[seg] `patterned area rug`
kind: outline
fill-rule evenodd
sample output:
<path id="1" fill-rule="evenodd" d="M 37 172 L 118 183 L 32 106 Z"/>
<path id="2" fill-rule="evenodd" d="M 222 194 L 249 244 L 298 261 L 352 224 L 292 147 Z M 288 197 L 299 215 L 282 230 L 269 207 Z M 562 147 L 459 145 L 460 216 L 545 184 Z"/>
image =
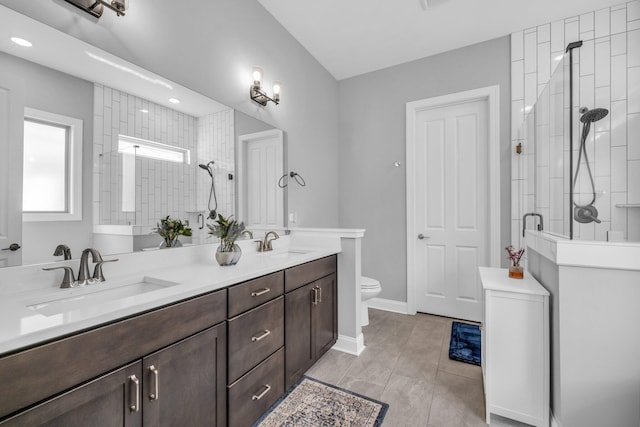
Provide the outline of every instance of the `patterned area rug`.
<path id="1" fill-rule="evenodd" d="M 334 426 L 351 427 L 376 427 L 381 425 L 389 405 L 331 385 L 304 376 L 255 423 L 253 427 L 279 427 L 283 426 L 308 427 L 330 427 Z"/>
<path id="2" fill-rule="evenodd" d="M 478 325 L 467 324 L 454 321 L 452 324 L 452 329 L 449 353 L 449 358 L 453 360 L 476 365 L 481 365 L 481 333 Z"/>

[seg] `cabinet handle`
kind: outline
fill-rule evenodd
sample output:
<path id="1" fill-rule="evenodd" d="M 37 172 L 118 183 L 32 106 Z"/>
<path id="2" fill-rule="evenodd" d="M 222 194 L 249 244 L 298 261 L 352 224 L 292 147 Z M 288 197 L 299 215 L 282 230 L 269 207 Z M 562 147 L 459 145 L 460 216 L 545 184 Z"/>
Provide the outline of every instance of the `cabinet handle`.
<path id="1" fill-rule="evenodd" d="M 261 340 L 271 334 L 272 333 L 268 330 L 263 330 L 265 331 L 261 334 L 257 336 L 253 336 L 251 339 L 252 342 L 256 342 Z"/>
<path id="2" fill-rule="evenodd" d="M 131 390 L 130 403 L 130 407 L 129 408 L 131 412 L 138 412 L 140 407 L 140 392 L 139 387 L 140 383 L 138 378 L 134 374 L 129 377 L 130 383 L 130 387 L 134 390 Z M 133 397 L 135 399 L 133 403 L 131 403 L 131 398 Z"/>
<path id="3" fill-rule="evenodd" d="M 270 288 L 264 288 L 259 290 L 251 292 L 251 296 L 254 297 L 260 296 L 270 292 Z"/>
<path id="4" fill-rule="evenodd" d="M 267 384 L 264 385 L 265 388 L 260 394 L 256 395 L 255 394 L 252 396 L 252 400 L 259 400 L 263 397 L 271 390 L 271 386 Z"/>
<path id="5" fill-rule="evenodd" d="M 319 286 L 316 287 L 318 291 L 318 303 L 322 303 L 322 288 Z"/>
<path id="6" fill-rule="evenodd" d="M 317 288 L 315 287 L 313 288 L 312 289 L 313 293 L 312 304 L 317 305 L 318 303 L 318 297 Z"/>
<path id="7" fill-rule="evenodd" d="M 149 366 L 149 370 L 152 374 L 153 384 L 153 392 L 149 394 L 150 401 L 151 400 L 158 400 L 159 396 L 159 373 L 157 368 L 153 365 Z"/>

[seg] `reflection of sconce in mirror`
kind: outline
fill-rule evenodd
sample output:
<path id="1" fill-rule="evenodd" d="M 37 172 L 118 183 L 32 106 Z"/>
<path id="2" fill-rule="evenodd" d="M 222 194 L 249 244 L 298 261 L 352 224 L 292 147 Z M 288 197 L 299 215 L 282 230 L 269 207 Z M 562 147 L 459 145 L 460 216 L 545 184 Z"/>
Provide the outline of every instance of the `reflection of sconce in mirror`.
<path id="1" fill-rule="evenodd" d="M 65 0 L 69 3 L 88 13 L 97 18 L 101 17 L 105 7 L 109 8 L 119 16 L 124 16 L 125 12 L 128 8 L 128 0 Z"/>
<path id="2" fill-rule="evenodd" d="M 259 67 L 253 67 L 253 83 L 250 88 L 250 96 L 252 100 L 265 107 L 269 101 L 271 101 L 278 105 L 280 100 L 280 96 L 282 84 L 278 81 L 274 81 L 273 88 L 273 97 L 269 97 L 266 92 L 261 88 L 262 84 L 263 70 Z"/>

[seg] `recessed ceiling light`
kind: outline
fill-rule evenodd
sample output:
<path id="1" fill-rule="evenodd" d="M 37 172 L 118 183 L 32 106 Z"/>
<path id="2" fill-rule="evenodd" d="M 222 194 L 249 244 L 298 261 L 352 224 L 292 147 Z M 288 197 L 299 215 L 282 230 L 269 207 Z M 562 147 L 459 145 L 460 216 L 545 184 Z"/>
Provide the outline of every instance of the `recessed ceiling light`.
<path id="1" fill-rule="evenodd" d="M 169 98 L 169 102 L 173 103 L 174 104 L 179 104 L 180 102 L 180 100 L 176 98 Z"/>
<path id="2" fill-rule="evenodd" d="M 147 109 L 140 109 L 139 111 L 143 113 L 149 113 L 149 110 Z"/>
<path id="3" fill-rule="evenodd" d="M 17 37 L 12 37 L 10 38 L 12 42 L 20 46 L 27 47 L 32 47 L 32 43 L 27 40 Z"/>

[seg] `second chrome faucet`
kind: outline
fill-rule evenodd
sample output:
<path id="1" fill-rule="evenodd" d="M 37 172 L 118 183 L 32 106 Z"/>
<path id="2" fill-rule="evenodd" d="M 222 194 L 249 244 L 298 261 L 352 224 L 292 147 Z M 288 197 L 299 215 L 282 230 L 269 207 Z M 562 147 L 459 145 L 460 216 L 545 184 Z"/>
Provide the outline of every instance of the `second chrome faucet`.
<path id="1" fill-rule="evenodd" d="M 80 287 L 106 281 L 102 269 L 102 265 L 105 263 L 118 261 L 118 259 L 107 260 L 103 260 L 98 250 L 91 248 L 87 248 L 82 252 L 77 281 L 76 279 L 72 267 L 62 266 L 64 267 L 58 267 L 44 268 L 42 269 L 48 271 L 60 269 L 66 270 L 61 283 L 60 288 L 67 288 Z M 89 256 L 90 254 L 95 265 L 94 271 L 92 276 L 89 275 Z"/>
<path id="2" fill-rule="evenodd" d="M 264 239 L 265 240 L 256 240 L 254 241 L 258 243 L 258 252 L 264 252 L 273 250 L 272 243 L 272 241 L 278 239 L 279 235 L 274 231 L 270 231 L 265 234 Z M 273 238 L 269 239 L 269 238 L 272 234 Z"/>

